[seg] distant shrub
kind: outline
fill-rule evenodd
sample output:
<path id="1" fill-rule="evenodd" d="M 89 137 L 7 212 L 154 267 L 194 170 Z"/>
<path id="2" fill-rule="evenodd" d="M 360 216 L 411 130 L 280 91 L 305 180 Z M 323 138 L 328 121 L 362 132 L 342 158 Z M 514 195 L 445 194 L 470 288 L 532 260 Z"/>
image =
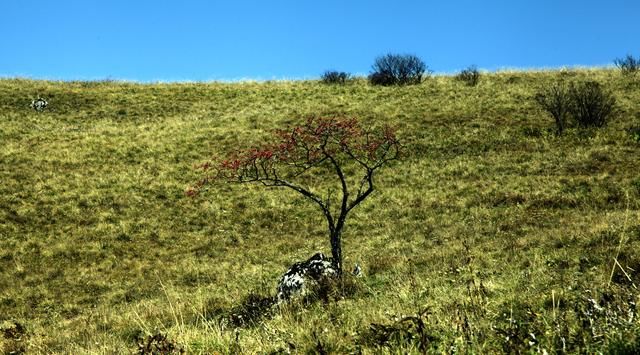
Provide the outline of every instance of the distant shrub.
<path id="1" fill-rule="evenodd" d="M 613 112 L 615 105 L 615 99 L 611 94 L 604 91 L 599 83 L 594 81 L 587 81 L 582 83 L 572 84 L 569 89 L 571 100 L 571 114 L 579 126 L 586 127 L 601 127 L 605 125 L 609 117 Z"/>
<path id="2" fill-rule="evenodd" d="M 620 69 L 623 75 L 630 76 L 634 76 L 640 69 L 640 58 L 635 58 L 629 54 L 624 58 L 616 58 L 613 63 Z"/>
<path id="3" fill-rule="evenodd" d="M 554 118 L 559 134 L 562 134 L 567 124 L 566 117 L 571 117 L 580 127 L 601 127 L 606 124 L 615 107 L 615 98 L 610 94 L 602 90 L 601 85 L 593 80 L 580 83 L 573 83 L 567 86 L 562 83 L 557 83 L 537 93 L 535 97 L 536 102 Z"/>
<path id="4" fill-rule="evenodd" d="M 377 57 L 372 67 L 372 72 L 369 76 L 370 84 L 387 86 L 394 85 L 402 85 L 419 84 L 422 80 L 425 73 L 428 73 L 427 67 L 421 59 L 414 55 L 385 54 L 387 55 Z"/>
<path id="5" fill-rule="evenodd" d="M 480 73 L 475 65 L 472 65 L 465 69 L 455 76 L 456 79 L 465 83 L 469 86 L 475 86 L 479 82 L 480 74 Z"/>
<path id="6" fill-rule="evenodd" d="M 558 134 L 562 134 L 566 124 L 566 116 L 571 110 L 571 106 L 572 104 L 568 89 L 563 83 L 556 83 L 539 92 L 535 96 L 536 102 L 554 118 Z"/>
<path id="7" fill-rule="evenodd" d="M 351 79 L 351 75 L 349 73 L 336 71 L 327 71 L 322 74 L 321 79 L 323 83 L 328 84 L 344 84 L 349 80 Z"/>

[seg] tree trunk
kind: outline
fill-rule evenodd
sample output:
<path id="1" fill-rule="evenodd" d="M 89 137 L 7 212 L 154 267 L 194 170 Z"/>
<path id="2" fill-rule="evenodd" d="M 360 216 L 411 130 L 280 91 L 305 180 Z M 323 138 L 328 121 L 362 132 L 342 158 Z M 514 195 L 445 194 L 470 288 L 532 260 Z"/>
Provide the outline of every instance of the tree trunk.
<path id="1" fill-rule="evenodd" d="M 341 238 L 341 232 L 342 231 L 338 230 L 330 234 L 332 235 L 330 237 L 332 256 L 332 262 L 337 271 L 339 276 L 342 274 L 342 261 Z"/>
<path id="2" fill-rule="evenodd" d="M 555 118 L 556 122 L 557 130 L 559 135 L 561 135 L 563 134 L 564 126 L 563 117 L 561 116 Z"/>

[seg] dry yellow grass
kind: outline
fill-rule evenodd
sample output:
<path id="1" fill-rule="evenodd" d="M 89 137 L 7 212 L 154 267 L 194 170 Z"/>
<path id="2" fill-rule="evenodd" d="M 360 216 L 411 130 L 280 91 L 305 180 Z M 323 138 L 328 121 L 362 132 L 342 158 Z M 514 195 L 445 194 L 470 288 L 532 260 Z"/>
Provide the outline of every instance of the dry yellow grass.
<path id="1" fill-rule="evenodd" d="M 640 142 L 629 130 L 640 125 L 640 84 L 609 69 L 487 73 L 474 88 L 446 76 L 436 76 L 415 87 L 372 87 L 362 80 L 343 86 L 327 86 L 314 81 L 250 83 L 139 84 L 114 82 L 54 82 L 13 79 L 0 80 L 0 325 L 1 350 L 23 349 L 30 353 L 127 353 L 136 350 L 138 337 L 162 332 L 190 353 L 226 353 L 233 349 L 248 353 L 329 351 L 339 353 L 420 352 L 419 340 L 398 333 L 385 344 L 369 331 L 370 323 L 392 326 L 395 318 L 429 309 L 425 319 L 429 352 L 464 352 L 543 351 L 595 352 L 616 349 L 638 349 L 638 319 L 631 301 L 637 302 L 640 273 Z M 273 294 L 278 276 L 294 261 L 305 259 L 317 250 L 330 252 L 322 214 L 293 192 L 249 186 L 222 186 L 195 200 L 185 197 L 184 189 L 198 178 L 193 165 L 217 154 L 264 139 L 276 128 L 299 122 L 306 114 L 343 113 L 371 124 L 386 122 L 396 125 L 407 150 L 403 161 L 380 173 L 375 193 L 351 215 L 343 237 L 346 268 L 358 261 L 365 268 L 360 292 L 343 300 L 280 309 L 256 325 L 235 329 L 223 316 L 250 294 Z M 598 130 L 569 129 L 561 138 L 554 134 L 553 120 L 531 100 L 536 91 L 554 80 L 597 80 L 615 95 L 620 109 L 608 126 Z M 28 103 L 39 94 L 51 104 L 42 114 L 31 110 Z M 19 338 L 8 335 L 17 323 L 25 327 Z"/>

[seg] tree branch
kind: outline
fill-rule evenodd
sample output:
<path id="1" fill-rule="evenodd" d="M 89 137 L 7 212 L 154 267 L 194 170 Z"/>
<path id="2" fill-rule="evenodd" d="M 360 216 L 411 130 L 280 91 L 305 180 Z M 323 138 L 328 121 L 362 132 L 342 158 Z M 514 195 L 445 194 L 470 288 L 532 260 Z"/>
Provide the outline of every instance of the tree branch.
<path id="1" fill-rule="evenodd" d="M 365 176 L 366 181 L 368 184 L 368 188 L 362 193 L 359 191 L 357 196 L 353 202 L 348 206 L 347 211 L 348 212 L 349 211 L 359 204 L 372 192 L 374 188 L 373 183 L 373 174 L 374 170 L 370 169 Z"/>

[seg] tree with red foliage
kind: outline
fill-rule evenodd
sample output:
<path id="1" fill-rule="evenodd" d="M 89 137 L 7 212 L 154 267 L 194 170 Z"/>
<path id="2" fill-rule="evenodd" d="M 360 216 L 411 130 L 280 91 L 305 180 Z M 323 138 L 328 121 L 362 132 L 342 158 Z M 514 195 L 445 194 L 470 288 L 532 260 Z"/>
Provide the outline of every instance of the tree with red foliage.
<path id="1" fill-rule="evenodd" d="M 201 192 L 205 186 L 216 182 L 243 183 L 258 183 L 270 187 L 284 187 L 292 189 L 319 206 L 327 220 L 332 254 L 332 263 L 340 275 L 342 271 L 342 256 L 341 237 L 347 216 L 353 209 L 369 196 L 374 189 L 374 175 L 376 171 L 399 157 L 400 145 L 393 129 L 387 126 L 374 130 L 364 129 L 356 119 L 341 117 L 309 117 L 303 125 L 276 132 L 275 141 L 252 149 L 235 151 L 225 159 L 216 159 L 197 166 L 203 171 L 204 177 L 186 191 L 187 195 L 194 196 Z M 325 196 L 306 186 L 313 175 L 312 171 L 322 174 L 334 176 L 340 194 L 334 196 L 330 188 Z M 337 208 L 331 202 L 337 202 Z"/>

